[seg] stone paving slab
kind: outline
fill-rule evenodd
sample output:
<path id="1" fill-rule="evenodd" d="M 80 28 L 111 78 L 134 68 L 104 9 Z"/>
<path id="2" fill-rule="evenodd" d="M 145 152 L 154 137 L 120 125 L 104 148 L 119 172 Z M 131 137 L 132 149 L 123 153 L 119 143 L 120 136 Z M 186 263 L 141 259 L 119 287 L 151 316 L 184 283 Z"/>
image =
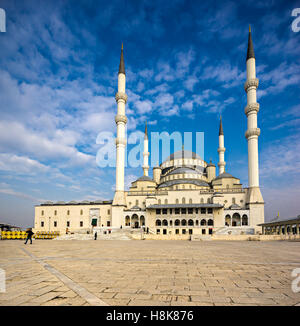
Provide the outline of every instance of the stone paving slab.
<path id="1" fill-rule="evenodd" d="M 209 305 L 300 305 L 300 293 L 294 293 L 291 288 L 292 278 L 291 273 L 293 269 L 300 268 L 300 242 L 284 241 L 257 242 L 243 241 L 214 241 L 206 242 L 166 241 L 67 241 L 35 240 L 32 245 L 24 245 L 22 241 L 0 241 L 0 267 L 6 271 L 6 293 L 0 293 L 0 305 L 52 305 L 56 306 L 105 304 L 110 305 L 184 306 Z"/>

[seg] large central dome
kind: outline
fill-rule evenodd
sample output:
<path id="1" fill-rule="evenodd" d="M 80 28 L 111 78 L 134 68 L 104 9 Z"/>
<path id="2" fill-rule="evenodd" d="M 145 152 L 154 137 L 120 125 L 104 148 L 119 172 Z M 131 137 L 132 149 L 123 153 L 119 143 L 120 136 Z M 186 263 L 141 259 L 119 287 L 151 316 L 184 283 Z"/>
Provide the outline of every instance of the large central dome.
<path id="1" fill-rule="evenodd" d="M 179 150 L 181 151 L 177 151 L 169 156 L 165 161 L 170 161 L 176 159 L 180 159 L 184 158 L 189 159 L 198 159 L 202 160 L 200 156 L 197 154 L 191 151 L 187 150 Z"/>
<path id="2" fill-rule="evenodd" d="M 207 165 L 207 163 L 197 154 L 191 151 L 182 149 L 183 150 L 177 151 L 169 156 L 160 166 L 163 170 L 163 174 L 172 168 L 185 167 L 190 167 L 197 168 L 201 170 L 203 170 Z"/>

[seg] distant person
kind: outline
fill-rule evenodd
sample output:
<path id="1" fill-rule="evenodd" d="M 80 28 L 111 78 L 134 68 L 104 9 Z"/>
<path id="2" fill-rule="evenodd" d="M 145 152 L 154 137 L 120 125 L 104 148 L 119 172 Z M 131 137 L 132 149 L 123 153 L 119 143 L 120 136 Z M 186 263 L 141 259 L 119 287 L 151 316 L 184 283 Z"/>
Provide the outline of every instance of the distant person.
<path id="1" fill-rule="evenodd" d="M 94 240 L 97 240 L 97 232 L 95 232 L 94 236 Z"/>
<path id="2" fill-rule="evenodd" d="M 27 243 L 27 242 L 30 238 L 30 244 L 32 244 L 32 235 L 35 233 L 33 233 L 31 228 L 27 230 L 27 237 L 25 243 L 26 245 Z"/>

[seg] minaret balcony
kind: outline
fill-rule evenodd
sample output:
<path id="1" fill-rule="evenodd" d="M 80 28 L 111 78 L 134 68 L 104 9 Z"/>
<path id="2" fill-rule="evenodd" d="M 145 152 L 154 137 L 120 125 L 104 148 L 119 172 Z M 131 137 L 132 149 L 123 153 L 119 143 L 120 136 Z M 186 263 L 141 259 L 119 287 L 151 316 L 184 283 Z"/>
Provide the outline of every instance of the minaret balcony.
<path id="1" fill-rule="evenodd" d="M 120 100 L 124 101 L 125 105 L 127 102 L 128 97 L 125 93 L 121 92 L 117 92 L 115 96 L 116 102 L 118 102 Z"/>
<path id="2" fill-rule="evenodd" d="M 122 145 L 126 146 L 126 139 L 122 138 L 116 138 L 115 140 L 115 144 L 118 145 Z"/>
<path id="3" fill-rule="evenodd" d="M 117 124 L 120 122 L 124 123 L 125 125 L 127 122 L 127 117 L 124 115 L 116 115 L 115 118 L 116 125 Z"/>
<path id="4" fill-rule="evenodd" d="M 245 134 L 245 136 L 248 140 L 251 137 L 255 136 L 256 137 L 260 135 L 260 128 L 251 128 L 253 129 L 248 129 Z"/>
<path id="5" fill-rule="evenodd" d="M 249 88 L 253 88 L 252 87 L 256 89 L 257 89 L 258 85 L 259 85 L 259 81 L 258 78 L 252 78 L 254 79 L 250 79 L 245 82 L 244 87 L 245 91 L 247 92 Z"/>
<path id="6" fill-rule="evenodd" d="M 245 108 L 245 113 L 248 117 L 249 114 L 253 114 L 253 113 L 257 114 L 259 110 L 260 105 L 258 104 L 260 103 L 252 103 L 248 104 Z"/>

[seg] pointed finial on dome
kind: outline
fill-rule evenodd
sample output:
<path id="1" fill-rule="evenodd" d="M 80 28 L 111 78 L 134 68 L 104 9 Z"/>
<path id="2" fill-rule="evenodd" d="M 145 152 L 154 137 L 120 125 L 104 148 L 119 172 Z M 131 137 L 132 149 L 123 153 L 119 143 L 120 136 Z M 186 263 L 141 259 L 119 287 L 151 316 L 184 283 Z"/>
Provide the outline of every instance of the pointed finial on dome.
<path id="1" fill-rule="evenodd" d="M 247 56 L 246 61 L 251 58 L 255 58 L 254 49 L 252 40 L 251 31 L 251 27 L 249 24 L 249 28 L 248 43 Z"/>
<path id="2" fill-rule="evenodd" d="M 119 68 L 119 74 L 121 73 L 125 74 L 125 65 L 124 61 L 123 48 L 123 44 L 122 42 L 121 53 Z"/>

